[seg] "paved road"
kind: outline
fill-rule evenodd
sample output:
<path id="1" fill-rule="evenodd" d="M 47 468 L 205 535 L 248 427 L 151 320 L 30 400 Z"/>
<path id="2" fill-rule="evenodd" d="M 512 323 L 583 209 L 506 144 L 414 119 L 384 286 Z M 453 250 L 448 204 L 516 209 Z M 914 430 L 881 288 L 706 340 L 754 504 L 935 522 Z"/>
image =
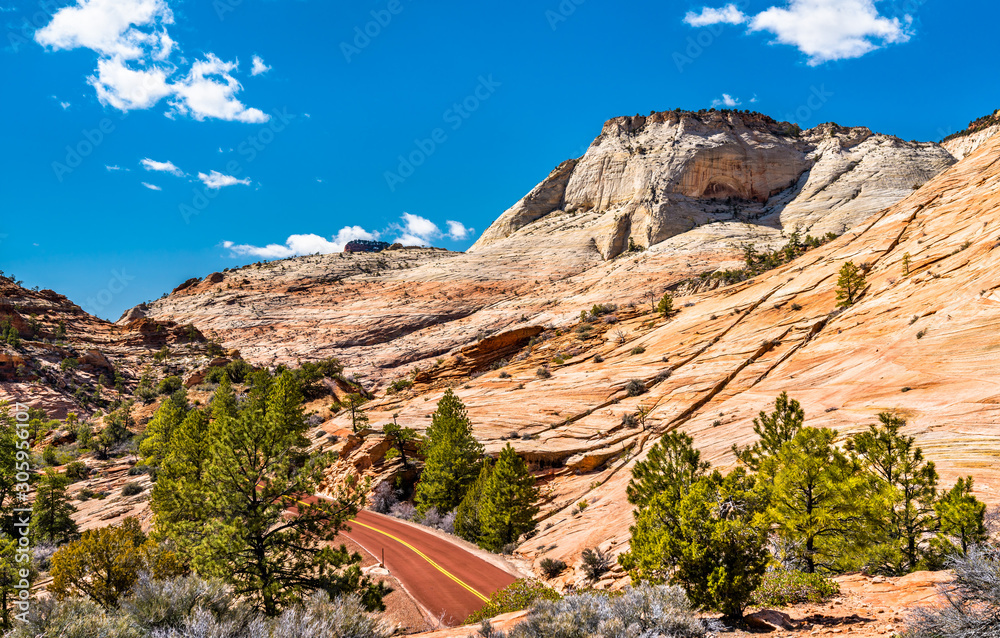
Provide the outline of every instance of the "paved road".
<path id="1" fill-rule="evenodd" d="M 460 624 L 472 613 L 480 609 L 490 595 L 514 582 L 514 576 L 445 539 L 393 518 L 363 510 L 350 524 L 351 531 L 343 533 L 379 558 L 384 549 L 386 567 L 414 598 L 432 614 L 450 625 Z"/>

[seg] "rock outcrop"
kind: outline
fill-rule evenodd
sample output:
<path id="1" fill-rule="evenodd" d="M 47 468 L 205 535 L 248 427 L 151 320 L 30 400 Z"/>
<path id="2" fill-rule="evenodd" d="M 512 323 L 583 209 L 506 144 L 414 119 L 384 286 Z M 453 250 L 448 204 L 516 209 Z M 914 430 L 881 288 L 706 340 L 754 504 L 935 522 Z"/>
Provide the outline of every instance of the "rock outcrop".
<path id="1" fill-rule="evenodd" d="M 475 253 L 514 235 L 546 216 L 582 212 L 597 216 L 585 222 L 593 229 L 589 236 L 605 259 L 614 258 L 633 244 L 648 247 L 701 226 L 722 221 L 745 221 L 764 229 L 799 230 L 817 235 L 844 231 L 872 213 L 901 199 L 955 161 L 950 153 L 935 144 L 908 143 L 891 136 L 873 134 L 869 129 L 825 124 L 801 133 L 793 124 L 777 122 L 759 114 L 728 111 L 693 113 L 673 111 L 648 115 L 610 119 L 583 157 L 563 163 L 528 195 L 503 214 L 470 249 Z M 750 228 L 745 239 L 753 240 L 760 232 Z"/>

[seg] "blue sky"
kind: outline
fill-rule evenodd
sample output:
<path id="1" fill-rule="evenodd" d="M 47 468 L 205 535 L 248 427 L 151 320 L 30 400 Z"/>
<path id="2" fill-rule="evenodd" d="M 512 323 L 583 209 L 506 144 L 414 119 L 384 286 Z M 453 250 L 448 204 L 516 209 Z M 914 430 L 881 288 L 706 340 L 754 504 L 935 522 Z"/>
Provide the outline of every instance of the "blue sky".
<path id="1" fill-rule="evenodd" d="M 691 110 L 729 103 L 809 126 L 827 121 L 863 126 L 909 139 L 936 140 L 1000 106 L 994 66 L 997 5 L 985 2 L 945 3 L 935 0 L 749 0 L 727 3 L 582 0 L 494 1 L 346 0 L 0 0 L 4 143 L 0 166 L 0 268 L 33 286 L 56 289 L 99 316 L 115 319 L 124 309 L 167 292 L 185 279 L 266 258 L 337 249 L 354 236 L 465 249 L 499 215 L 566 158 L 580 156 L 609 117 L 682 107 Z"/>

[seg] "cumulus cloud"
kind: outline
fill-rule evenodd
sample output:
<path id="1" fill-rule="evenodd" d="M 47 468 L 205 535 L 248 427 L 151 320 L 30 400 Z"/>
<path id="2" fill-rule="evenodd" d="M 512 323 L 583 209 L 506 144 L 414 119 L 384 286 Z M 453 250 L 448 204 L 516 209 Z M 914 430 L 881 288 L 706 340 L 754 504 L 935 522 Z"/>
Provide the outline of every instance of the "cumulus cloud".
<path id="1" fill-rule="evenodd" d="M 36 41 L 53 50 L 66 50 L 78 48 L 87 48 L 107 57 L 118 57 L 126 59 L 137 59 L 143 57 L 148 47 L 152 45 L 161 48 L 160 39 L 166 34 L 165 30 L 151 33 L 141 31 L 137 27 L 173 23 L 173 15 L 165 0 L 79 0 L 75 6 L 68 6 L 59 10 L 48 25 L 36 32 Z"/>
<path id="2" fill-rule="evenodd" d="M 162 191 L 162 188 L 156 185 L 145 182 L 142 182 L 142 185 L 148 189 L 155 191 Z"/>
<path id="3" fill-rule="evenodd" d="M 465 240 L 475 229 L 465 227 L 461 222 L 449 220 L 446 223 L 448 227 L 448 237 L 453 240 L 458 241 Z"/>
<path id="4" fill-rule="evenodd" d="M 257 55 L 253 55 L 252 64 L 251 75 L 255 76 L 263 74 L 271 70 L 273 67 L 266 65 L 261 57 Z"/>
<path id="5" fill-rule="evenodd" d="M 703 7 L 700 13 L 690 11 L 685 15 L 684 22 L 694 27 L 702 27 L 721 23 L 726 24 L 741 24 L 747 21 L 746 15 L 733 4 L 729 4 L 722 8 L 717 8 Z"/>
<path id="6" fill-rule="evenodd" d="M 716 108 L 721 107 L 733 108 L 741 105 L 742 103 L 739 98 L 736 98 L 728 94 L 724 93 L 721 98 L 713 100 L 712 106 Z"/>
<path id="7" fill-rule="evenodd" d="M 116 58 L 99 60 L 96 74 L 88 77 L 87 81 L 95 90 L 99 101 L 121 111 L 140 110 L 149 109 L 174 91 L 167 82 L 168 74 L 166 70 L 157 68 L 141 69 L 133 69 L 121 56 Z"/>
<path id="8" fill-rule="evenodd" d="M 223 242 L 223 247 L 229 250 L 233 256 L 242 255 L 254 256 L 269 259 L 279 259 L 303 255 L 320 254 L 328 254 L 342 252 L 347 243 L 354 240 L 377 240 L 381 234 L 377 232 L 370 232 L 359 226 L 349 226 L 343 228 L 330 240 L 315 234 L 302 234 L 290 236 L 284 244 L 271 244 L 261 247 L 250 245 L 238 245 L 230 241 Z"/>
<path id="9" fill-rule="evenodd" d="M 246 107 L 236 96 L 244 87 L 232 76 L 238 67 L 236 62 L 224 62 L 212 53 L 207 53 L 186 72 L 170 61 L 177 50 L 176 42 L 169 35 L 166 26 L 174 23 L 174 17 L 166 0 L 77 0 L 76 4 L 65 7 L 56 12 L 49 24 L 36 32 L 35 41 L 52 51 L 86 48 L 98 54 L 97 70 L 86 80 L 94 88 L 101 103 L 122 111 L 150 109 L 168 96 L 173 98 L 168 116 L 188 115 L 197 120 L 214 119 L 252 123 L 266 122 L 270 119 L 260 109 Z M 252 75 L 262 73 L 263 61 L 255 55 Z M 179 64 L 188 65 L 182 57 Z"/>
<path id="10" fill-rule="evenodd" d="M 169 161 L 165 162 L 161 162 L 146 158 L 139 163 L 148 171 L 155 172 L 165 172 L 180 177 L 184 177 L 184 172 L 179 169 L 176 165 Z"/>
<path id="11" fill-rule="evenodd" d="M 197 61 L 192 67 L 187 77 L 172 87 L 177 99 L 171 103 L 175 110 L 184 115 L 190 114 L 194 119 L 201 121 L 210 118 L 248 123 L 259 123 L 269 121 L 269 117 L 257 108 L 248 108 L 236 98 L 235 94 L 242 90 L 242 86 L 231 74 L 237 67 L 236 63 L 223 61 L 213 54 L 209 53 L 204 60 Z"/>
<path id="12" fill-rule="evenodd" d="M 775 42 L 794 46 L 807 56 L 809 65 L 814 66 L 830 61 L 857 58 L 888 45 L 907 42 L 912 36 L 912 16 L 904 15 L 902 19 L 882 16 L 875 5 L 875 0 L 790 0 L 785 7 L 773 6 L 754 16 L 746 16 L 731 4 L 721 9 L 703 8 L 700 14 L 688 13 L 685 20 L 689 25 L 699 27 L 722 23 L 747 25 L 750 32 L 768 32 L 775 36 Z"/>
<path id="13" fill-rule="evenodd" d="M 434 240 L 446 237 L 453 240 L 467 239 L 474 230 L 457 221 L 447 220 L 448 232 L 444 233 L 434 222 L 420 216 L 404 212 L 399 222 L 391 224 L 385 231 L 369 231 L 360 226 L 345 226 L 333 237 L 329 239 L 316 234 L 298 234 L 290 236 L 283 244 L 270 244 L 262 246 L 235 243 L 231 241 L 222 242 L 223 247 L 229 250 L 232 256 L 252 256 L 270 259 L 278 259 L 304 255 L 342 252 L 348 242 L 359 239 L 370 240 L 377 240 L 383 237 L 392 237 L 391 241 L 411 246 L 432 244 Z"/>
<path id="14" fill-rule="evenodd" d="M 198 172 L 198 178 L 204 183 L 207 188 L 217 190 L 226 187 L 237 185 L 250 185 L 251 181 L 249 178 L 241 180 L 233 176 L 223 174 L 213 170 L 208 174 Z"/>

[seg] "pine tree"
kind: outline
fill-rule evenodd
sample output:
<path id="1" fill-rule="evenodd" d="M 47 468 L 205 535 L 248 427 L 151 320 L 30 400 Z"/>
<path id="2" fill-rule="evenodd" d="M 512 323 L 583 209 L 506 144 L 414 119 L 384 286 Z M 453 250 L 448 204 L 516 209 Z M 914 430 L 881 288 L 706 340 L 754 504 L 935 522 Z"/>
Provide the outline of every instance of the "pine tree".
<path id="1" fill-rule="evenodd" d="M 673 297 L 670 293 L 665 293 L 656 306 L 656 311 L 665 318 L 667 318 L 674 314 Z"/>
<path id="2" fill-rule="evenodd" d="M 145 437 L 140 445 L 140 453 L 143 458 L 142 463 L 154 469 L 154 473 L 158 470 L 169 451 L 169 447 L 172 434 L 175 429 L 185 419 L 187 408 L 185 400 L 183 405 L 173 400 L 167 400 L 162 403 L 147 427 Z"/>
<path id="3" fill-rule="evenodd" d="M 5 533 L 12 536 L 14 531 L 10 517 L 18 496 L 16 489 L 18 483 L 16 479 L 16 465 L 18 461 L 18 445 L 15 433 L 15 422 L 10 414 L 9 407 L 5 402 L 0 402 L 0 539 Z M 23 462 L 28 460 L 28 451 L 21 451 Z"/>
<path id="4" fill-rule="evenodd" d="M 200 410 L 194 409 L 189 411 L 183 422 L 176 427 L 169 442 L 169 451 L 158 473 L 157 481 L 152 491 L 151 507 L 156 517 L 156 527 L 160 537 L 169 534 L 184 559 L 190 561 L 203 531 L 204 514 L 203 509 L 210 496 L 210 490 L 205 484 L 205 475 L 211 459 L 211 452 L 208 420 Z"/>
<path id="5" fill-rule="evenodd" d="M 405 449 L 406 445 L 419 439 L 414 429 L 401 427 L 396 421 L 396 415 L 394 414 L 392 423 L 385 424 L 382 429 L 385 435 L 391 442 L 400 455 L 404 467 L 408 467 L 408 462 Z"/>
<path id="6" fill-rule="evenodd" d="M 367 414 L 363 411 L 362 406 L 367 402 L 364 397 L 356 393 L 348 394 L 347 401 L 347 407 L 350 414 L 353 432 L 357 432 L 368 427 L 369 421 Z"/>
<path id="7" fill-rule="evenodd" d="M 19 567 L 16 560 L 17 541 L 0 533 L 0 632 L 5 632 L 11 629 L 13 625 L 13 608 L 18 591 L 13 588 L 20 582 Z"/>
<path id="8" fill-rule="evenodd" d="M 944 494 L 934 506 L 938 517 L 938 536 L 936 544 L 943 553 L 951 554 L 960 552 L 963 556 L 967 554 L 970 546 L 988 541 L 988 535 L 984 520 L 985 516 L 986 506 L 973 495 L 973 479 L 970 475 L 964 479 L 960 477 L 953 488 Z M 958 544 L 954 546 L 953 540 Z"/>
<path id="9" fill-rule="evenodd" d="M 837 307 L 845 308 L 855 304 L 866 285 L 866 280 L 864 274 L 854 263 L 849 261 L 844 264 L 839 272 L 837 295 Z"/>
<path id="10" fill-rule="evenodd" d="M 69 542 L 79 536 L 78 528 L 71 515 L 77 511 L 69 502 L 66 491 L 69 479 L 49 468 L 42 474 L 38 483 L 31 519 L 31 536 L 34 543 L 51 542 L 60 544 Z"/>
<path id="11" fill-rule="evenodd" d="M 477 545 L 481 543 L 484 535 L 481 517 L 481 507 L 488 490 L 492 473 L 492 465 L 487 458 L 482 464 L 480 472 L 476 480 L 469 488 L 456 510 L 455 523 L 455 533 L 462 538 Z"/>
<path id="12" fill-rule="evenodd" d="M 535 528 L 534 516 L 538 513 L 538 508 L 535 504 L 539 496 L 534 477 L 530 472 L 524 460 L 519 456 L 511 445 L 507 444 L 502 451 L 489 479 L 482 501 L 479 515 L 482 527 L 482 536 L 481 545 L 488 550 L 499 552 L 507 545 L 515 543 L 521 535 L 529 532 Z"/>
<path id="13" fill-rule="evenodd" d="M 213 414 L 218 413 L 208 430 L 210 457 L 205 464 L 195 448 L 204 431 L 194 415 L 177 430 L 177 455 L 168 456 L 164 464 L 164 488 L 157 496 L 157 526 L 159 534 L 176 542 L 199 575 L 223 579 L 270 617 L 311 591 L 322 590 L 334 596 L 357 592 L 370 610 L 383 608 L 381 600 L 388 589 L 361 575 L 360 556 L 329 544 L 364 504 L 364 489 L 353 479 L 346 481 L 329 501 L 313 497 L 332 458 L 328 455 L 307 452 L 306 423 L 303 413 L 301 392 L 291 372 L 286 371 L 272 381 L 257 373 L 252 374 L 250 392 L 234 417 L 227 413 L 225 396 L 213 403 Z M 194 503 L 185 506 L 185 497 Z"/>
<path id="14" fill-rule="evenodd" d="M 770 519 L 776 524 L 778 536 L 787 543 L 804 572 L 813 573 L 820 569 L 829 570 L 846 554 L 857 537 L 856 531 L 861 514 L 855 503 L 864 495 L 865 482 L 845 455 L 834 447 L 836 433 L 829 429 L 803 428 L 783 447 L 778 455 L 771 493 Z"/>
<path id="15" fill-rule="evenodd" d="M 234 392 L 230 381 L 228 375 L 224 375 L 221 380 L 213 396 L 211 403 L 211 418 L 218 420 L 224 417 L 233 418 L 237 417 L 237 404 Z"/>
<path id="16" fill-rule="evenodd" d="M 849 442 L 849 449 L 856 451 L 861 466 L 871 474 L 877 482 L 878 495 L 866 500 L 870 510 L 866 515 L 872 527 L 869 554 L 872 569 L 893 574 L 905 573 L 916 569 L 923 555 L 922 538 L 935 527 L 935 512 L 934 507 L 938 477 L 934 463 L 925 460 L 921 449 L 914 444 L 914 438 L 898 433 L 907 421 L 888 412 L 878 414 L 880 424 L 869 426 L 869 430 L 853 436 Z"/>
<path id="17" fill-rule="evenodd" d="M 737 459 L 752 471 L 762 471 L 766 474 L 774 468 L 764 468 L 769 459 L 773 459 L 780 451 L 783 445 L 792 440 L 804 423 L 804 412 L 798 401 L 789 398 L 785 391 L 776 398 L 774 410 L 770 414 L 760 411 L 758 417 L 753 420 L 753 429 L 760 440 L 752 446 L 743 448 L 733 445 L 732 450 Z"/>
<path id="18" fill-rule="evenodd" d="M 458 506 L 470 485 L 474 482 L 480 471 L 479 465 L 484 452 L 483 448 L 472 435 L 472 427 L 463 404 L 450 388 L 439 402 L 426 435 L 426 440 L 423 449 L 426 461 L 416 491 L 415 498 L 419 512 L 423 513 L 433 507 L 440 512 L 449 512 Z"/>
<path id="19" fill-rule="evenodd" d="M 700 452 L 693 448 L 693 438 L 684 432 L 672 432 L 663 436 L 653 447 L 645 459 L 636 463 L 632 473 L 633 477 L 627 488 L 628 501 L 634 505 L 641 507 L 648 503 L 655 495 L 664 494 L 672 503 L 679 503 L 692 484 L 705 475 L 710 465 L 700 460 Z"/>
<path id="20" fill-rule="evenodd" d="M 132 413 L 133 402 L 129 401 L 105 417 L 105 426 L 98 436 L 99 448 L 99 456 L 107 457 L 110 448 L 129 439 L 131 435 L 129 428 L 134 427 L 135 423 Z"/>

